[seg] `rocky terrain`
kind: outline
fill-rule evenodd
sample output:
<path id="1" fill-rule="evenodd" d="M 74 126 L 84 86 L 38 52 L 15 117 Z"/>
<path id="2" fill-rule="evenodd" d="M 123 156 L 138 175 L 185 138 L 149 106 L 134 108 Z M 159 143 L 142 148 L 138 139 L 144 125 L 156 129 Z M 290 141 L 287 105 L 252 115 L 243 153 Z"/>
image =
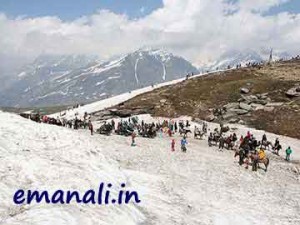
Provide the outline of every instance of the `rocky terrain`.
<path id="1" fill-rule="evenodd" d="M 195 120 L 200 119 L 223 123 L 239 123 L 278 134 L 300 138 L 300 130 L 297 129 L 300 118 L 300 60 L 292 60 L 267 64 L 259 68 L 255 67 L 236 69 L 223 72 L 219 72 L 189 79 L 174 85 L 166 86 L 138 96 L 118 106 L 102 111 L 96 113 L 99 119 L 114 116 L 124 117 L 144 113 L 149 113 L 156 116 L 177 117 L 183 115 L 192 116 Z"/>

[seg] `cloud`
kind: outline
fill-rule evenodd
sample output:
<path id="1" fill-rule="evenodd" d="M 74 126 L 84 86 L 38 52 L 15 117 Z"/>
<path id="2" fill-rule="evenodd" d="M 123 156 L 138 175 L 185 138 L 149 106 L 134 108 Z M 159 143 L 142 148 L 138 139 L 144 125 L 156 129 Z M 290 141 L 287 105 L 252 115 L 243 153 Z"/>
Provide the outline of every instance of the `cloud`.
<path id="1" fill-rule="evenodd" d="M 121 15 L 105 10 L 100 10 L 96 14 L 79 18 L 73 21 L 66 22 L 56 17 L 16 18 L 9 18 L 4 14 L 0 14 L 0 40 L 0 55 L 21 56 L 28 58 L 33 58 L 42 53 L 55 54 L 96 54 L 105 59 L 118 54 L 123 54 L 137 49 L 144 46 L 162 47 L 175 53 L 183 56 L 197 64 L 209 59 L 214 59 L 224 52 L 233 49 L 241 50 L 250 48 L 254 50 L 271 47 L 279 51 L 289 51 L 293 53 L 299 52 L 300 40 L 300 15 L 285 13 L 265 17 L 263 13 L 273 7 L 284 3 L 288 0 L 245 0 L 241 1 L 209 0 L 163 0 L 163 7 L 156 10 L 144 17 L 137 19 L 130 19 L 125 15 Z"/>

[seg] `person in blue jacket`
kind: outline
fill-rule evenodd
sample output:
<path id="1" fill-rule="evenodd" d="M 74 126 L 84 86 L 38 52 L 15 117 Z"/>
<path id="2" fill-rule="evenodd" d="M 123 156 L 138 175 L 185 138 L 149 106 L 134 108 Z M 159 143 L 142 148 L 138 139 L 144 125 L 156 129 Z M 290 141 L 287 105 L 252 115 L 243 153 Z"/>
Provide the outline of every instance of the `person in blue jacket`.
<path id="1" fill-rule="evenodd" d="M 183 137 L 183 139 L 181 141 L 181 148 L 183 152 L 186 152 L 187 151 L 186 146 L 188 144 L 186 138 L 187 137 Z"/>

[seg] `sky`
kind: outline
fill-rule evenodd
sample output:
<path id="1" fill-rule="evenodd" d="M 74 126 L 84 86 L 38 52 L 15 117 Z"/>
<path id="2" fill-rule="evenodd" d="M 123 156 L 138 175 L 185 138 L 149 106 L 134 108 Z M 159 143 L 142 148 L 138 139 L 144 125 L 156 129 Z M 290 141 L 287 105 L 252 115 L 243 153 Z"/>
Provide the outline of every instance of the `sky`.
<path id="1" fill-rule="evenodd" d="M 15 16 L 26 15 L 31 17 L 52 16 L 57 16 L 65 21 L 70 21 L 82 16 L 94 14 L 100 9 L 106 9 L 118 14 L 127 14 L 131 18 L 139 18 L 144 16 L 148 14 L 154 10 L 162 6 L 162 0 L 94 0 L 26 0 L 0 0 L 1 4 L 0 7 L 0 11 L 5 13 L 10 16 L 17 17 Z"/>
<path id="2" fill-rule="evenodd" d="M 273 48 L 278 52 L 288 52 L 292 54 L 300 54 L 300 0 L 125 0 L 100 0 L 0 0 L 0 66 L 8 62 L 18 62 L 32 60 L 40 54 L 88 54 L 97 55 L 102 59 L 108 59 L 114 56 L 127 53 L 143 47 L 162 48 L 176 54 L 184 57 L 199 66 L 206 62 L 215 60 L 222 54 L 229 51 L 245 51 L 250 49 L 256 51 Z"/>

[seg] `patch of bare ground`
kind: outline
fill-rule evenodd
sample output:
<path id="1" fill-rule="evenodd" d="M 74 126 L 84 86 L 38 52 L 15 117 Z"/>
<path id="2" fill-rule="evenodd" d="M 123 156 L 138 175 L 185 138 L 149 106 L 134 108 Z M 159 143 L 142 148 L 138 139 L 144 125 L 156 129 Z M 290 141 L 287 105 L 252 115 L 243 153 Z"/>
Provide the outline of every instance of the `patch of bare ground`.
<path id="1" fill-rule="evenodd" d="M 123 109 L 144 108 L 154 108 L 153 113 L 156 116 L 176 117 L 182 115 L 191 116 L 195 118 L 204 119 L 211 114 L 212 109 L 221 108 L 228 103 L 233 102 L 237 102 L 241 97 L 240 88 L 247 87 L 250 91 L 249 95 L 254 95 L 266 93 L 272 102 L 282 102 L 283 106 L 277 107 L 271 111 L 259 110 L 240 117 L 245 123 L 256 128 L 283 135 L 300 138 L 300 132 L 298 124 L 300 120 L 300 103 L 299 98 L 290 98 L 286 96 L 285 92 L 300 82 L 300 60 L 293 61 L 280 62 L 270 65 L 266 65 L 261 68 L 245 68 L 223 72 L 217 72 L 212 74 L 186 80 L 177 84 L 163 87 L 155 90 L 151 92 L 140 95 L 126 102 L 118 107 Z"/>

